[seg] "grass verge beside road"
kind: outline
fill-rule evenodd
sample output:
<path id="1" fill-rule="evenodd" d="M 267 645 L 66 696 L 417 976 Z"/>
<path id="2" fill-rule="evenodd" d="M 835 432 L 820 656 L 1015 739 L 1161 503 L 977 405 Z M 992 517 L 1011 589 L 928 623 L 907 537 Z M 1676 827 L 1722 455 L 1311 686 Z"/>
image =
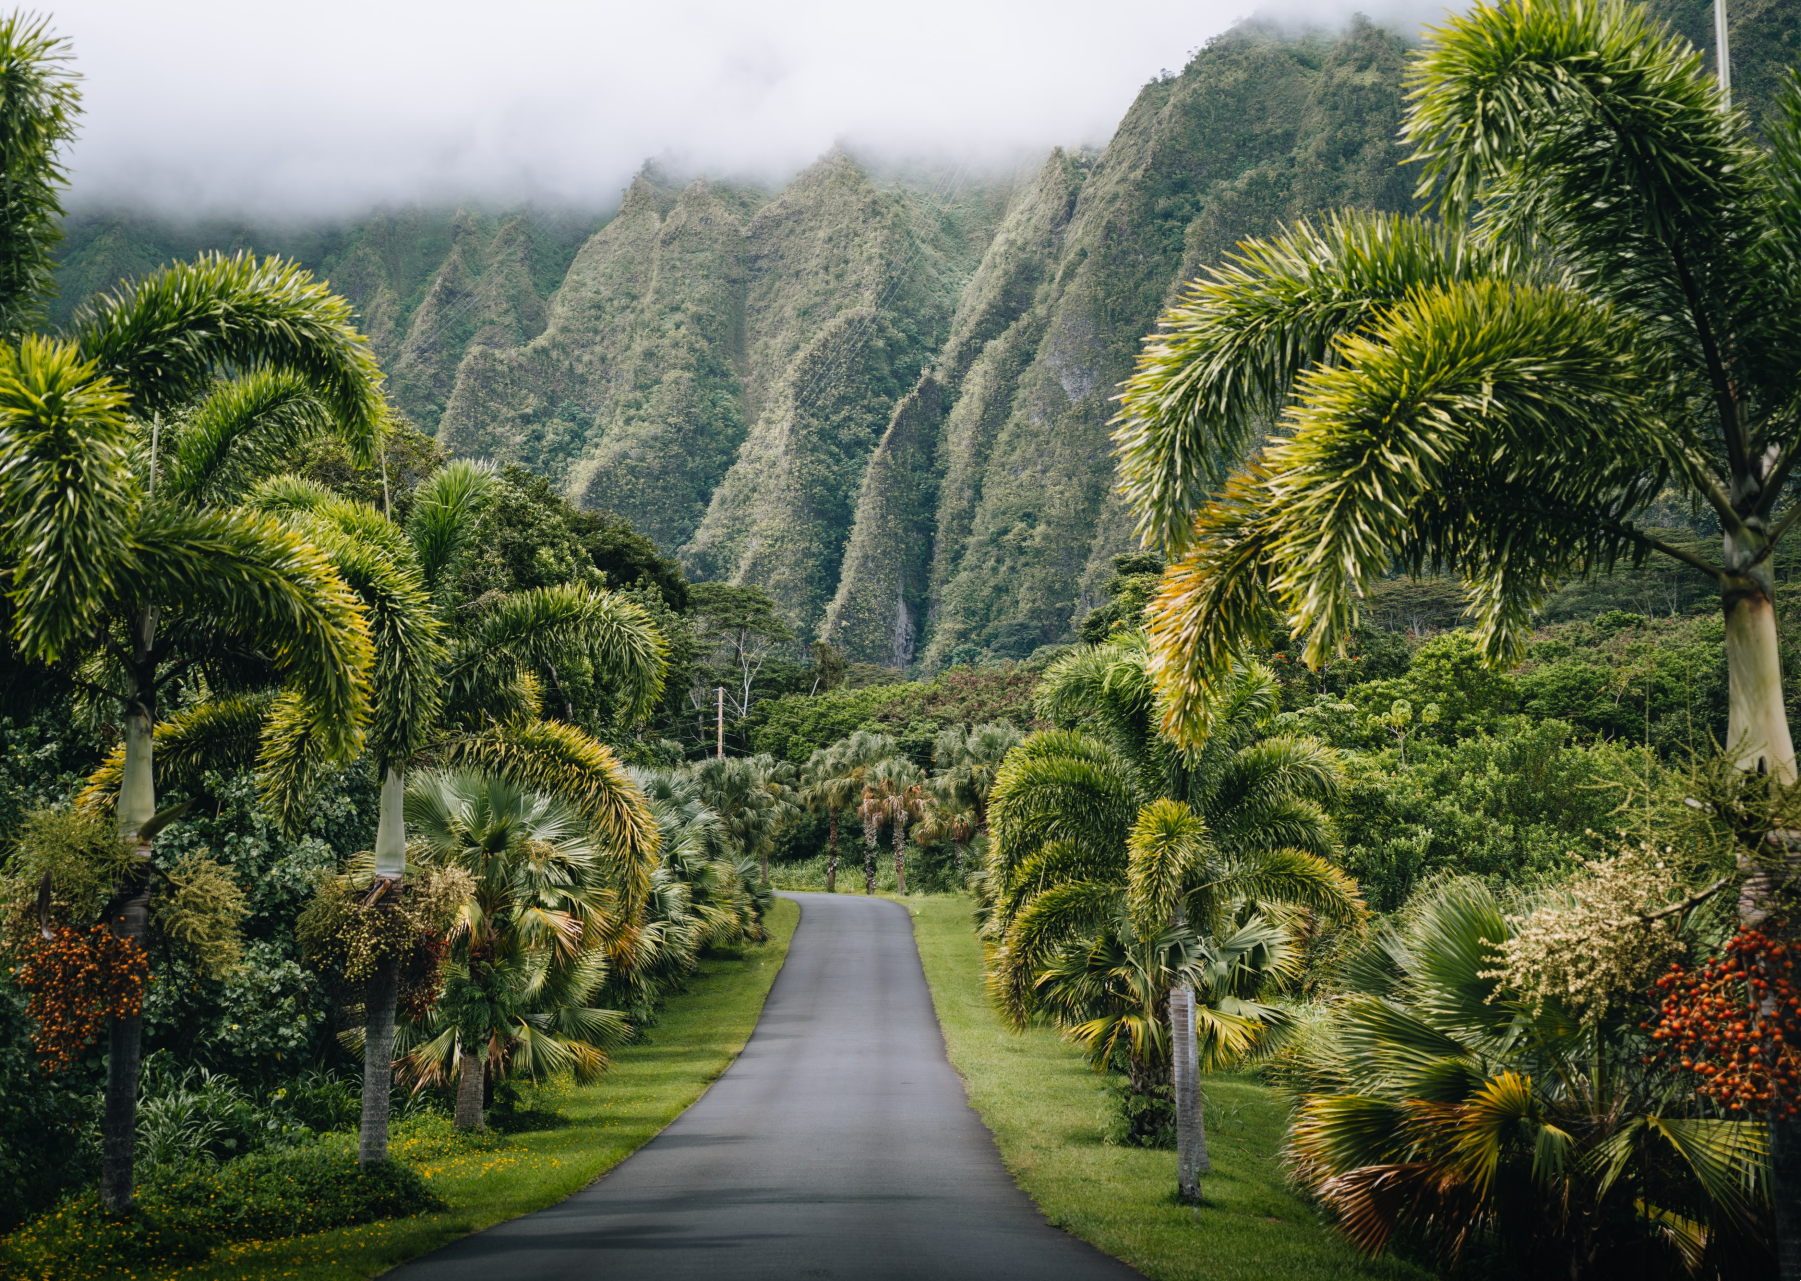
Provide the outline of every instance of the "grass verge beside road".
<path id="1" fill-rule="evenodd" d="M 768 917 L 769 941 L 744 948 L 740 957 L 704 956 L 685 993 L 671 998 L 644 1042 L 616 1051 L 612 1068 L 598 1084 L 547 1091 L 541 1102 L 555 1104 L 569 1122 L 554 1129 L 494 1136 L 473 1142 L 444 1135 L 442 1123 L 411 1135 L 402 1127 L 392 1148 L 396 1156 L 413 1160 L 451 1209 L 439 1214 L 374 1223 L 301 1238 L 226 1246 L 206 1264 L 157 1274 L 208 1281 L 291 1278 L 301 1281 L 361 1281 L 479 1229 L 555 1204 L 599 1177 L 666 1127 L 727 1069 L 750 1037 L 799 919 L 798 904 L 782 899 Z"/>
<path id="2" fill-rule="evenodd" d="M 1399 1261 L 1368 1261 L 1353 1251 L 1285 1181 L 1279 1154 L 1287 1116 L 1279 1093 L 1245 1078 L 1216 1076 L 1203 1081 L 1210 1105 L 1205 1114 L 1213 1173 L 1202 1181 L 1205 1204 L 1196 1211 L 1175 1201 L 1175 1153 L 1110 1145 L 1100 1138 L 1107 1096 L 1077 1050 L 1046 1027 L 1015 1035 L 1002 1025 L 984 992 L 982 951 L 967 895 L 909 897 L 916 939 L 951 1061 L 966 1081 L 970 1101 L 995 1137 L 1004 1162 L 1049 1220 L 1160 1281 L 1428 1281 L 1432 1274 Z"/>

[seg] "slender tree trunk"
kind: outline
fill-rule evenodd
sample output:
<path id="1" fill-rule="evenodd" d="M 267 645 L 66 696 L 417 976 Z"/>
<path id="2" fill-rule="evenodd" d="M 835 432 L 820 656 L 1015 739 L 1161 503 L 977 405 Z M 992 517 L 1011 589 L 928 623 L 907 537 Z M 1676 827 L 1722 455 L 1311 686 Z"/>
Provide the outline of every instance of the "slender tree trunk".
<path id="1" fill-rule="evenodd" d="M 404 823 L 405 774 L 398 767 L 389 766 L 380 788 L 378 830 L 374 847 L 375 865 L 374 876 L 379 879 L 403 880 L 406 873 L 406 841 Z"/>
<path id="2" fill-rule="evenodd" d="M 1197 1203 L 1201 1200 L 1200 1175 L 1210 1171 L 1199 1093 L 1198 1051 L 1195 1018 L 1195 995 L 1191 986 L 1182 985 L 1171 989 L 1169 1004 L 1173 1054 L 1172 1084 L 1176 1107 L 1178 1178 L 1178 1196 L 1184 1203 Z"/>
<path id="3" fill-rule="evenodd" d="M 107 1208 L 116 1213 L 130 1211 L 134 1197 L 134 1154 L 142 1027 L 142 1012 L 128 1017 L 115 1017 L 108 1020 L 108 1067 L 103 1120 L 102 1198 Z M 140 882 L 140 887 L 113 913 L 112 933 L 142 947 L 147 921 L 148 897 L 147 883 Z"/>
<path id="4" fill-rule="evenodd" d="M 376 1164 L 385 1160 L 387 1152 L 399 961 L 393 958 L 381 960 L 367 985 L 365 995 L 365 1053 L 362 1110 L 359 1141 L 359 1163 Z M 389 893 L 398 889 L 406 870 L 403 808 L 405 777 L 400 769 L 391 766 L 384 776 L 380 792 L 378 828 L 375 845 L 375 875 L 378 889 L 383 881 L 394 883 Z M 390 905 L 385 900 L 378 905 L 382 911 Z"/>
<path id="5" fill-rule="evenodd" d="M 1729 576 L 1722 596 L 1729 681 L 1728 755 L 1740 769 L 1770 775 L 1786 785 L 1797 780 L 1795 753 L 1783 697 L 1773 577 L 1767 555 L 1768 534 L 1761 528 L 1748 528 L 1741 533 L 1727 532 L 1724 551 Z M 1772 1200 L 1778 1272 L 1784 1279 L 1801 1276 L 1801 1125 L 1773 1118 L 1769 1122 Z M 1766 916 L 1766 898 L 1777 878 L 1767 869 L 1747 867 L 1750 876 L 1740 895 L 1741 922 L 1755 925 Z"/>
<path id="6" fill-rule="evenodd" d="M 478 1048 L 463 1047 L 461 1051 L 457 1097 L 455 1106 L 454 1125 L 460 1129 L 480 1130 L 485 1129 L 483 1111 L 485 1071 Z"/>
<path id="7" fill-rule="evenodd" d="M 953 840 L 953 844 L 955 860 L 955 870 L 959 886 L 963 885 L 965 868 L 965 843 L 961 840 Z"/>
<path id="8" fill-rule="evenodd" d="M 907 894 L 905 879 L 904 856 L 905 833 L 907 827 L 908 817 L 904 810 L 894 815 L 893 826 L 893 838 L 894 860 L 898 894 L 903 896 Z"/>
<path id="9" fill-rule="evenodd" d="M 864 868 L 866 894 L 874 896 L 875 860 L 878 826 L 878 817 L 873 813 L 866 811 L 863 818 L 866 848 Z"/>
<path id="10" fill-rule="evenodd" d="M 838 818 L 835 808 L 830 811 L 829 820 L 829 850 L 826 881 L 826 892 L 835 894 L 835 880 L 838 863 Z"/>
<path id="11" fill-rule="evenodd" d="M 384 958 L 378 964 L 366 988 L 365 1058 L 358 1161 L 362 1166 L 378 1164 L 387 1159 L 393 1050 L 399 965 L 399 958 Z"/>
<path id="12" fill-rule="evenodd" d="M 1728 534 L 1725 548 L 1729 574 L 1722 598 L 1729 680 L 1728 754 L 1741 769 L 1773 775 L 1786 784 L 1796 780 L 1795 753 L 1784 704 L 1773 588 L 1768 559 L 1756 560 L 1768 539 L 1754 529 L 1738 537 Z"/>
<path id="13" fill-rule="evenodd" d="M 133 646 L 132 690 L 124 718 L 126 757 L 117 809 L 118 830 L 122 839 L 134 842 L 137 862 L 136 880 L 122 896 L 113 913 L 112 932 L 142 948 L 147 926 L 150 846 L 139 835 L 155 814 L 154 762 L 155 684 L 154 640 L 159 614 L 151 607 L 140 616 Z M 104 1103 L 101 1191 L 103 1203 L 116 1214 L 130 1210 L 134 1197 L 136 1108 L 141 1060 L 142 1014 L 108 1020 L 108 1071 Z"/>
<path id="14" fill-rule="evenodd" d="M 768 859 L 768 841 L 760 843 L 759 852 L 761 876 L 761 881 L 764 886 L 769 886 Z"/>

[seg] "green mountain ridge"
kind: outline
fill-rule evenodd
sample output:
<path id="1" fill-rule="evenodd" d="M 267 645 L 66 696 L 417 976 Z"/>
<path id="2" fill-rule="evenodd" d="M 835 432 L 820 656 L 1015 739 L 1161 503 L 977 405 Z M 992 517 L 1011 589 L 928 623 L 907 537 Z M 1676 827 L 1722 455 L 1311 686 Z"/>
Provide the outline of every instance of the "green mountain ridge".
<path id="1" fill-rule="evenodd" d="M 611 216 L 544 210 L 387 210 L 343 225 L 278 229 L 221 221 L 183 227 L 124 211 L 70 218 L 58 318 L 95 289 L 205 248 L 285 253 L 312 267 L 355 302 L 403 413 L 456 453 L 522 463 L 554 480 L 581 507 L 614 511 L 680 558 L 692 577 L 763 585 L 800 637 L 830 639 L 856 661 L 929 669 L 982 656 L 1021 658 L 1045 644 L 1070 640 L 1134 533 L 1115 489 L 1108 427 L 1115 391 L 1164 305 L 1240 240 L 1339 207 L 1411 210 L 1413 176 L 1399 164 L 1405 39 L 1359 18 L 1335 33 L 1246 21 L 1204 46 L 1181 72 L 1148 82 L 1099 153 L 1055 149 L 1035 169 L 974 176 L 940 167 L 885 171 L 840 149 L 776 188 L 644 168 Z M 1734 8 L 1735 96 L 1756 113 L 1767 108 L 1801 31 L 1801 0 L 1745 0 Z M 1663 0 L 1658 11 L 1704 49 L 1712 40 L 1706 0 Z"/>

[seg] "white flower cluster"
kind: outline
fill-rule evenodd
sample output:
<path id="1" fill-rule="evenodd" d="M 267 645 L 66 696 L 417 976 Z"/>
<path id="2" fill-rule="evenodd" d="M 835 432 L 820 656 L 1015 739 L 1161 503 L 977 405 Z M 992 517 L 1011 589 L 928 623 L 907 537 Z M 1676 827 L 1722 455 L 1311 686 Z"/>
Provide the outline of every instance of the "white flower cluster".
<path id="1" fill-rule="evenodd" d="M 1571 884 L 1526 915 L 1508 917 L 1512 937 L 1492 945 L 1499 954 L 1500 968 L 1483 972 L 1481 977 L 1502 979 L 1502 988 L 1525 998 L 1537 1017 L 1550 1002 L 1585 1022 L 1597 1022 L 1645 989 L 1671 962 L 1686 954 L 1686 945 L 1677 935 L 1679 916 L 1674 914 L 1649 919 L 1657 910 L 1681 898 L 1685 884 L 1658 849 L 1645 845 L 1604 860 L 1584 861 L 1584 870 Z"/>

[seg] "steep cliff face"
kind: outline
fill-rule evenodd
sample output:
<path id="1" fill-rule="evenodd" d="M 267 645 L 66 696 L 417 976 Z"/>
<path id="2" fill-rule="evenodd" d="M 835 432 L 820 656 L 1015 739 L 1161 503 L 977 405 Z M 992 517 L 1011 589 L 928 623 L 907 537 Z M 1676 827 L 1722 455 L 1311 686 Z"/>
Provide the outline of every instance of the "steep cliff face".
<path id="1" fill-rule="evenodd" d="M 961 302 L 952 335 L 933 373 L 945 413 L 933 424 L 915 406 L 893 423 L 864 482 L 855 535 L 824 631 L 860 660 L 896 663 L 922 656 L 928 665 L 983 652 L 1022 657 L 1040 644 L 1066 638 L 1109 572 L 1110 557 L 1131 543 L 1131 522 L 1113 489 L 1109 429 L 1114 391 L 1174 290 L 1243 237 L 1271 231 L 1278 222 L 1344 204 L 1405 209 L 1410 199 L 1393 139 L 1400 105 L 1401 46 L 1392 36 L 1360 22 L 1339 38 L 1293 38 L 1250 25 L 1212 43 L 1178 76 L 1146 85 L 1105 150 L 1093 159 L 1055 154 L 1011 211 Z M 935 492 L 934 510 L 922 513 L 918 495 Z"/>

